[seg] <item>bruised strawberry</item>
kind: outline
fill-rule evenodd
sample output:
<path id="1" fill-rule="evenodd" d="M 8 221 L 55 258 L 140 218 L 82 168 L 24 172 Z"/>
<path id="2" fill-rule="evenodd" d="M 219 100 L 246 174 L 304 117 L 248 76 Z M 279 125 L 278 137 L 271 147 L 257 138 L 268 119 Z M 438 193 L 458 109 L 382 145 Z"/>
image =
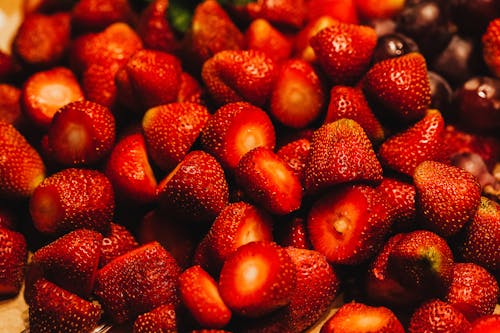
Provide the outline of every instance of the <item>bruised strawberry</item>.
<path id="1" fill-rule="evenodd" d="M 416 167 L 413 178 L 416 189 L 416 201 L 417 211 L 421 218 L 424 225 L 442 236 L 447 237 L 457 233 L 463 226 L 473 218 L 480 203 L 481 192 L 481 188 L 476 178 L 471 174 L 461 168 L 434 161 L 424 161 Z"/>
<path id="2" fill-rule="evenodd" d="M 419 120 L 423 117 L 431 102 L 431 97 L 430 84 L 427 72 L 426 60 L 421 54 L 414 52 L 402 56 L 381 61 L 373 65 L 365 75 L 362 84 L 364 90 L 370 99 L 378 102 L 384 109 L 384 117 L 389 116 L 404 122 L 409 123 Z"/>
<path id="3" fill-rule="evenodd" d="M 234 170 L 243 155 L 254 148 L 262 146 L 274 149 L 276 141 L 274 125 L 265 111 L 249 103 L 241 102 L 227 104 L 219 108 L 208 120 L 201 134 L 201 142 L 204 149 L 215 157 L 227 169 Z"/>
<path id="4" fill-rule="evenodd" d="M 310 39 L 310 43 L 321 67 L 333 84 L 350 85 L 357 82 L 368 69 L 377 40 L 377 36 L 375 30 L 368 26 L 337 22 L 320 31 Z"/>
<path id="5" fill-rule="evenodd" d="M 500 77 L 500 25 L 500 18 L 497 18 L 491 21 L 490 21 L 485 32 L 484 33 L 481 38 L 482 48 L 483 54 L 483 58 L 489 69 L 496 77 Z"/>
<path id="6" fill-rule="evenodd" d="M 361 181 L 378 182 L 382 180 L 382 168 L 376 156 L 370 141 L 362 127 L 352 119 L 343 118 L 336 121 L 322 125 L 319 129 L 315 131 L 312 138 L 310 151 L 308 161 L 305 170 L 305 188 L 309 191 L 315 191 L 329 187 L 337 184 L 355 181 Z"/>
<path id="7" fill-rule="evenodd" d="M 149 155 L 152 160 L 163 170 L 172 170 L 187 154 L 197 139 L 210 116 L 208 109 L 202 105 L 195 103 L 184 102 L 182 103 L 173 103 L 157 106 L 147 110 L 142 119 L 142 127 Z"/>
<path id="8" fill-rule="evenodd" d="M 189 312 L 202 327 L 211 328 L 222 328 L 228 324 L 231 318 L 231 310 L 226 306 L 219 293 L 217 282 L 204 270 L 200 266 L 196 265 L 190 267 L 182 272 L 179 277 L 179 282 L 178 286 L 181 300 Z"/>
<path id="9" fill-rule="evenodd" d="M 104 266 L 115 258 L 121 255 L 138 247 L 138 244 L 134 236 L 125 226 L 111 222 L 110 225 L 110 231 L 102 236 L 102 243 L 100 247 L 99 264 L 99 268 Z"/>
<path id="10" fill-rule="evenodd" d="M 268 101 L 277 74 L 277 70 L 274 61 L 263 53 L 258 51 L 250 50 L 225 50 L 217 53 L 204 62 L 201 73 L 201 76 L 208 92 L 214 101 L 219 105 L 235 102 L 245 101 L 258 106 L 262 106 Z"/>
<path id="11" fill-rule="evenodd" d="M 119 324 L 134 319 L 139 315 L 150 311 L 163 304 L 178 304 L 177 283 L 181 270 L 173 257 L 157 242 L 151 242 L 119 256 L 99 270 L 96 279 L 94 292 L 105 310 L 114 322 Z"/>
<path id="12" fill-rule="evenodd" d="M 175 306 L 172 304 L 164 304 L 150 311 L 140 315 L 135 319 L 133 326 L 133 332 L 136 333 L 160 332 L 167 333 L 174 333 L 178 332 L 178 321 L 177 316 L 175 310 Z"/>
<path id="13" fill-rule="evenodd" d="M 322 30 L 330 26 L 338 23 L 339 21 L 329 16 L 321 16 L 311 21 L 296 34 L 294 41 L 294 55 L 301 59 L 302 59 L 311 63 L 317 63 L 317 58 L 313 48 L 310 44 L 310 39 Z M 313 1 L 308 1 L 309 4 Z"/>
<path id="14" fill-rule="evenodd" d="M 24 111 L 35 124 L 43 128 L 48 128 L 52 120 L 55 113 L 63 106 L 71 102 L 84 99 L 83 92 L 77 79 L 73 73 L 68 69 L 64 67 L 55 67 L 47 70 L 38 72 L 34 74 L 25 81 L 22 92 L 22 106 Z"/>
<path id="15" fill-rule="evenodd" d="M 322 17 L 330 17 L 344 23 L 359 24 L 359 19 L 356 6 L 355 5 L 355 0 L 307 0 L 306 5 L 307 21 L 310 22 Z"/>
<path id="16" fill-rule="evenodd" d="M 304 22 L 306 13 L 305 2 L 304 0 L 256 0 L 240 6 L 235 5 L 235 10 L 240 12 L 240 14 L 254 20 L 254 19 L 263 18 L 275 25 L 291 28 L 300 28 Z"/>
<path id="17" fill-rule="evenodd" d="M 256 19 L 251 22 L 244 34 L 246 49 L 250 49 L 262 52 L 276 62 L 284 61 L 290 57 L 292 50 L 292 43 L 284 34 L 270 24 L 270 22 L 261 18 L 260 19 Z"/>
<path id="18" fill-rule="evenodd" d="M 5 83 L 0 83 L 0 121 L 8 123 L 13 125 L 18 129 L 23 122 L 25 115 L 21 108 L 21 89 L 20 89 L 13 85 Z M 0 75 L 0 81 L 1 79 L 1 73 Z"/>
<path id="19" fill-rule="evenodd" d="M 5 298 L 17 295 L 21 288 L 25 275 L 24 270 L 27 259 L 27 245 L 24 235 L 16 231 L 1 227 L 0 228 L 0 297 Z"/>
<path id="20" fill-rule="evenodd" d="M 500 314 L 494 314 L 492 315 L 486 315 L 479 318 L 475 320 L 471 323 L 471 329 L 467 332 L 472 333 L 494 333 L 498 331 L 498 327 L 500 327 Z"/>
<path id="21" fill-rule="evenodd" d="M 324 194 L 317 199 L 310 210 L 307 219 L 307 228 L 313 248 L 326 256 L 330 262 L 338 264 L 355 264 L 360 263 L 374 255 L 381 245 L 382 241 L 391 226 L 387 208 L 384 203 L 382 195 L 374 188 L 364 185 L 345 185 L 334 189 Z"/>
<path id="22" fill-rule="evenodd" d="M 34 226 L 40 232 L 53 235 L 60 234 L 80 228 L 87 228 L 105 233 L 109 230 L 109 226 L 113 216 L 114 208 L 114 193 L 111 184 L 105 175 L 97 170 L 69 168 L 53 174 L 45 179 L 36 189 L 30 199 L 29 207 Z"/>
<path id="23" fill-rule="evenodd" d="M 33 287 L 33 296 L 29 305 L 29 327 L 31 332 L 65 332 L 69 333 L 90 332 L 96 327 L 101 317 L 102 311 L 100 305 L 83 299 L 72 293 L 44 279 L 39 279 Z"/>
<path id="24" fill-rule="evenodd" d="M 0 143 L 3 147 L 0 151 L 0 197 L 9 198 L 28 198 L 39 184 L 44 180 L 46 169 L 43 161 L 38 153 L 30 144 L 22 134 L 11 124 L 0 121 Z"/>
<path id="25" fill-rule="evenodd" d="M 408 328 L 408 333 L 413 333 L 436 332 L 440 331 L 450 333 L 458 333 L 469 332 L 470 324 L 461 312 L 448 303 L 437 299 L 433 299 L 426 302 L 416 309 L 412 315 L 410 321 Z"/>
<path id="26" fill-rule="evenodd" d="M 176 217 L 193 222 L 207 222 L 213 220 L 228 202 L 229 192 L 228 186 L 223 169 L 214 157 L 204 151 L 198 150 L 194 150 L 187 154 L 184 158 L 160 183 L 157 190 L 158 198 L 163 209 Z"/>
<path id="27" fill-rule="evenodd" d="M 306 138 L 302 138 L 290 142 L 286 144 L 279 149 L 276 154 L 284 161 L 285 161 L 292 171 L 298 178 L 304 184 L 305 170 L 310 150 L 311 142 Z"/>
<path id="28" fill-rule="evenodd" d="M 221 271 L 219 281 L 219 292 L 226 305 L 235 313 L 249 317 L 258 317 L 271 312 L 289 303 L 294 288 L 296 277 L 296 270 L 290 257 L 284 248 L 279 247 L 276 243 L 268 241 L 254 241 L 241 246 L 226 259 Z"/>
<path id="29" fill-rule="evenodd" d="M 112 24 L 118 22 L 124 22 L 130 24 L 132 24 L 134 20 L 134 13 L 127 0 L 79 0 L 73 7 L 71 11 L 71 20 L 72 28 L 77 31 L 89 32 L 90 31 L 100 31 Z"/>
<path id="30" fill-rule="evenodd" d="M 391 216 L 392 224 L 392 229 L 400 232 L 403 231 L 409 231 L 415 229 L 416 209 L 415 200 L 416 190 L 414 184 L 393 176 L 386 176 L 382 181 L 377 188 L 382 192 L 389 208 L 389 215 Z"/>
<path id="31" fill-rule="evenodd" d="M 48 143 L 52 158 L 59 163 L 67 166 L 86 165 L 90 165 L 100 161 L 110 153 L 113 147 L 115 139 L 115 119 L 109 108 L 94 102 L 82 100 L 69 103 L 58 110 L 49 126 L 48 133 Z"/>
<path id="32" fill-rule="evenodd" d="M 408 128 L 401 132 L 397 133 L 390 137 L 381 144 L 378 151 L 379 158 L 382 165 L 393 170 L 406 175 L 412 177 L 416 167 L 422 162 L 429 160 L 434 161 L 443 161 L 445 158 L 443 151 L 444 120 L 440 112 L 435 109 L 429 109 L 423 118 Z"/>
<path id="33" fill-rule="evenodd" d="M 383 333 L 387 332 L 398 333 L 404 333 L 405 329 L 393 311 L 386 307 L 380 306 L 376 307 L 357 302 L 351 302 L 343 305 L 322 325 L 320 333 L 355 333 L 370 332 Z"/>

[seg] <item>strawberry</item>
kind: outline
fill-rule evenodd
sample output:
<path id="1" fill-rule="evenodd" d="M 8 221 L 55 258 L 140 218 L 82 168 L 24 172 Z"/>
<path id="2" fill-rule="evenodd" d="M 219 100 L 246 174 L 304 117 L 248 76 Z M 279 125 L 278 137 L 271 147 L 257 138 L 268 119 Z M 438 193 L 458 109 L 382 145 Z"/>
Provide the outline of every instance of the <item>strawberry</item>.
<path id="1" fill-rule="evenodd" d="M 276 65 L 272 59 L 263 53 L 255 50 L 225 50 L 217 53 L 204 62 L 201 73 L 201 76 L 208 92 L 217 105 L 221 105 L 234 102 L 246 101 L 257 106 L 262 106 L 268 101 L 277 73 Z"/>
<path id="2" fill-rule="evenodd" d="M 116 258 L 99 270 L 96 279 L 94 293 L 113 322 L 120 324 L 134 319 L 139 315 L 150 311 L 161 305 L 168 304 L 178 304 L 177 283 L 181 270 L 174 258 L 157 242 L 151 242 L 126 253 Z"/>
<path id="3" fill-rule="evenodd" d="M 445 157 L 443 154 L 443 148 L 444 120 L 440 112 L 435 109 L 429 109 L 423 118 L 408 128 L 389 137 L 379 146 L 378 155 L 382 165 L 393 170 L 411 177 L 413 176 L 415 169 L 421 162 L 429 160 L 434 161 L 443 161 Z"/>
<path id="4" fill-rule="evenodd" d="M 416 167 L 413 178 L 416 190 L 416 200 L 417 213 L 422 217 L 422 224 L 444 237 L 447 237 L 457 233 L 463 226 L 473 218 L 480 202 L 481 192 L 481 188 L 476 178 L 471 174 L 461 168 L 434 161 L 424 161 Z"/>
<path id="5" fill-rule="evenodd" d="M 433 299 L 426 302 L 417 308 L 411 316 L 408 328 L 408 333 L 439 332 L 456 333 L 469 332 L 470 324 L 464 315 L 450 304 L 438 299 Z"/>
<path id="6" fill-rule="evenodd" d="M 37 277 L 42 277 L 64 289 L 83 298 L 88 298 L 93 288 L 100 258 L 101 246 L 104 237 L 99 233 L 95 231 L 86 229 L 78 229 L 64 235 L 36 251 L 33 255 L 30 265 L 28 276 L 34 279 L 27 279 L 28 284 L 27 288 L 30 289 L 37 279 Z M 32 291 L 27 291 L 28 299 L 31 298 Z"/>
<path id="7" fill-rule="evenodd" d="M 223 301 L 234 313 L 248 317 L 258 317 L 271 312 L 289 303 L 294 288 L 296 270 L 292 261 L 285 249 L 270 241 L 254 241 L 241 246 L 226 259 L 221 270 L 219 280 L 219 291 Z"/>
<path id="8" fill-rule="evenodd" d="M 17 214 L 16 210 L 17 207 L 13 206 L 8 202 L 2 202 L 0 205 L 0 228 L 4 228 L 12 230 L 16 230 L 16 225 L 17 227 L 19 222 L 20 224 L 20 218 L 19 214 Z"/>
<path id="9" fill-rule="evenodd" d="M 79 0 L 73 7 L 71 11 L 71 20 L 72 28 L 77 31 L 82 31 L 86 32 L 91 31 L 100 31 L 112 24 L 118 22 L 123 22 L 132 24 L 134 20 L 134 14 L 127 0 Z"/>
<path id="10" fill-rule="evenodd" d="M 174 305 L 170 304 L 164 304 L 150 311 L 140 315 L 135 319 L 133 326 L 133 332 L 136 333 L 160 332 L 167 333 L 174 333 L 178 332 L 178 321 Z"/>
<path id="11" fill-rule="evenodd" d="M 272 89 L 270 100 L 270 114 L 282 124 L 289 127 L 296 128 L 304 128 L 311 124 L 319 117 L 324 105 L 325 97 L 325 93 L 323 85 L 320 78 L 314 69 L 308 62 L 299 59 L 295 59 L 284 62 L 281 66 L 278 72 L 278 76 Z"/>
<path id="12" fill-rule="evenodd" d="M 5 83 L 0 83 L 0 121 L 14 125 L 18 129 L 23 122 L 25 115 L 21 108 L 21 89 L 20 89 L 13 85 Z"/>
<path id="13" fill-rule="evenodd" d="M 392 229 L 400 232 L 403 231 L 409 231 L 415 229 L 416 213 L 415 197 L 416 191 L 414 184 L 395 176 L 386 176 L 378 186 L 378 190 L 383 193 L 385 199 L 388 204 L 389 209 L 389 213 L 393 222 Z"/>
<path id="14" fill-rule="evenodd" d="M 10 297 L 18 294 L 23 283 L 24 275 L 24 269 L 27 259 L 27 245 L 24 235 L 16 231 L 7 229 L 2 226 L 0 229 L 0 297 L 3 298 Z"/>
<path id="15" fill-rule="evenodd" d="M 343 304 L 322 326 L 320 332 L 323 333 L 359 333 L 365 332 L 388 333 L 404 333 L 405 329 L 392 310 L 386 307 L 380 306 L 376 307 L 357 302 L 352 302 Z"/>
<path id="16" fill-rule="evenodd" d="M 300 249 L 311 249 L 312 247 L 307 232 L 307 222 L 305 218 L 298 216 L 289 218 L 285 221 L 280 222 L 276 224 L 275 232 L 276 240 L 278 244 L 284 247 L 292 247 Z"/>
<path id="17" fill-rule="evenodd" d="M 157 181 L 151 165 L 148 158 L 146 143 L 143 133 L 132 133 L 121 138 L 113 148 L 106 163 L 105 169 L 105 173 L 112 185 L 118 199 L 143 203 L 148 203 L 153 202 L 156 198 Z"/>
<path id="18" fill-rule="evenodd" d="M 307 0 L 306 3 L 306 9 L 307 21 L 310 22 L 322 17 L 330 17 L 344 23 L 357 24 L 359 23 L 359 19 L 356 6 L 355 5 L 355 0 Z"/>
<path id="19" fill-rule="evenodd" d="M 296 210 L 301 206 L 302 196 L 302 189 L 301 182 L 285 162 L 270 149 L 265 147 L 258 147 L 253 149 L 244 155 L 239 162 L 235 172 L 236 182 L 252 200 L 273 214 L 284 215 L 292 212 Z"/>
<path id="20" fill-rule="evenodd" d="M 92 331 L 97 325 L 101 317 L 102 311 L 100 305 L 83 299 L 72 293 L 44 279 L 40 279 L 33 285 L 33 296 L 29 306 L 29 327 L 31 332 L 61 332 L 74 333 Z"/>
<path id="21" fill-rule="evenodd" d="M 498 328 L 500 324 L 500 314 L 495 314 L 491 315 L 488 315 L 482 316 L 471 323 L 471 329 L 467 332 L 472 333 L 494 333 L 498 331 Z"/>
<path id="22" fill-rule="evenodd" d="M 46 171 L 44 163 L 37 151 L 33 148 L 23 135 L 11 124 L 0 121 L 0 141 L 2 148 L 0 151 L 0 197 L 9 198 L 28 198 L 39 184 L 44 180 Z"/>
<path id="23" fill-rule="evenodd" d="M 486 30 L 481 37 L 482 49 L 483 58 L 491 73 L 497 77 L 500 77 L 500 49 L 499 45 L 500 37 L 500 18 L 496 18 L 489 22 Z"/>
<path id="24" fill-rule="evenodd" d="M 163 170 L 172 170 L 187 154 L 197 139 L 210 116 L 208 109 L 202 105 L 195 103 L 184 102 L 182 103 L 172 103 L 158 106 L 147 110 L 142 119 L 142 127 L 146 144 L 150 158 Z"/>
<path id="25" fill-rule="evenodd" d="M 332 83 L 336 85 L 339 84 L 350 85 L 357 82 L 369 67 L 373 51 L 377 41 L 377 36 L 375 30 L 368 26 L 338 22 L 320 31 L 310 39 L 310 44 L 313 49 L 319 63 L 321 67 Z"/>
<path id="26" fill-rule="evenodd" d="M 271 24 L 280 26 L 286 28 L 300 28 L 304 22 L 306 13 L 305 2 L 304 0 L 259 0 L 240 5 L 234 5 L 236 11 L 240 12 L 240 16 L 245 16 L 253 20 L 259 18 L 267 19 Z"/>
<path id="27" fill-rule="evenodd" d="M 281 147 L 276 153 L 281 159 L 287 163 L 287 164 L 302 183 L 304 183 L 305 171 L 310 150 L 310 141 L 306 138 L 302 138 L 290 142 Z"/>
<path id="28" fill-rule="evenodd" d="M 294 41 L 294 53 L 298 58 L 302 59 L 311 63 L 317 63 L 317 58 L 313 48 L 310 44 L 310 39 L 322 30 L 330 26 L 337 24 L 339 20 L 335 19 L 330 16 L 321 16 L 307 23 L 296 35 Z M 309 0 L 308 3 L 314 2 Z"/>
<path id="29" fill-rule="evenodd" d="M 103 234 L 102 243 L 100 247 L 99 264 L 99 268 L 104 266 L 115 258 L 138 247 L 138 244 L 134 236 L 125 226 L 111 222 L 110 225 L 110 230 L 107 234 Z"/>
<path id="30" fill-rule="evenodd" d="M 56 112 L 65 105 L 71 102 L 84 99 L 83 92 L 77 79 L 73 73 L 68 69 L 64 67 L 56 67 L 41 71 L 32 75 L 25 81 L 22 92 L 22 98 L 21 102 L 24 111 L 35 124 L 43 128 L 48 128 Z"/>
<path id="31" fill-rule="evenodd" d="M 262 146 L 274 149 L 276 141 L 275 130 L 272 121 L 264 110 L 245 102 L 239 102 L 237 103 L 230 103 L 219 108 L 215 112 L 208 120 L 201 134 L 201 142 L 204 150 L 215 156 L 225 169 L 234 170 L 243 155 L 254 148 Z"/>
<path id="32" fill-rule="evenodd" d="M 493 314 L 497 302 L 497 298 L 499 294 L 499 287 L 495 277 L 491 274 L 483 267 L 473 263 L 455 263 L 453 269 L 453 279 L 446 295 L 445 300 L 461 312 L 470 322 L 482 316 Z"/>
<path id="33" fill-rule="evenodd" d="M 310 151 L 308 159 L 305 169 L 305 188 L 309 191 L 315 191 L 333 186 L 337 184 L 355 181 L 361 181 L 378 182 L 382 180 L 382 168 L 376 156 L 370 141 L 362 127 L 355 121 L 351 119 L 343 118 L 336 121 L 325 124 L 315 131 L 312 138 Z"/>
<path id="34" fill-rule="evenodd" d="M 361 89 L 347 86 L 336 85 L 331 88 L 330 93 L 330 97 L 327 112 L 324 119 L 324 123 L 332 122 L 344 118 L 349 118 L 359 123 L 366 133 L 372 142 L 379 142 L 383 140 L 385 136 L 384 130 L 381 124 L 374 114 L 367 101 Z"/>
<path id="35" fill-rule="evenodd" d="M 161 207 L 170 214 L 183 220 L 189 220 L 192 222 L 205 222 L 213 220 L 228 202 L 229 191 L 224 172 L 221 166 L 213 156 L 201 150 L 193 150 L 185 156 L 183 160 L 160 182 L 157 191 Z"/>
<path id="36" fill-rule="evenodd" d="M 67 166 L 86 165 L 90 165 L 100 161 L 110 153 L 113 147 L 115 139 L 115 119 L 109 108 L 94 102 L 82 100 L 69 103 L 60 108 L 53 118 L 48 130 L 48 143 L 52 157 L 59 163 Z"/>
<path id="37" fill-rule="evenodd" d="M 217 282 L 204 270 L 200 266 L 196 265 L 188 268 L 180 274 L 178 285 L 180 297 L 184 305 L 200 326 L 208 328 L 223 328 L 228 324 L 231 318 L 231 312 L 222 299 L 219 293 Z"/>
<path id="38" fill-rule="evenodd" d="M 115 78 L 117 72 L 121 65 L 117 62 L 113 62 L 111 63 L 93 63 L 87 66 L 83 72 L 81 82 L 85 97 L 88 100 L 116 110 L 117 98 L 117 88 Z"/>
<path id="39" fill-rule="evenodd" d="M 262 52 L 264 53 L 274 61 L 278 63 L 287 59 L 290 57 L 292 50 L 292 42 L 281 32 L 277 29 L 267 20 L 260 18 L 252 21 L 245 32 L 244 36 L 246 49 L 250 49 Z"/>
<path id="40" fill-rule="evenodd" d="M 369 99 L 382 105 L 384 114 L 382 116 L 389 116 L 405 123 L 412 123 L 424 117 L 425 113 L 431 103 L 430 84 L 427 72 L 426 60 L 421 54 L 413 52 L 399 57 L 387 59 L 374 64 L 365 75 L 362 82 L 362 86 Z"/>
<path id="41" fill-rule="evenodd" d="M 177 102 L 187 102 L 200 104 L 205 105 L 205 98 L 204 93 L 205 95 L 204 87 L 201 86 L 197 79 L 196 80 L 193 76 L 186 72 L 181 72 L 181 81 L 177 98 Z"/>
<path id="42" fill-rule="evenodd" d="M 374 188 L 364 185 L 346 185 L 335 188 L 316 199 L 309 212 L 307 219 L 307 229 L 313 249 L 325 255 L 330 262 L 338 264 L 356 264 L 362 262 L 375 254 L 390 227 L 390 221 L 387 208 L 382 200 L 382 195 Z"/>
<path id="43" fill-rule="evenodd" d="M 21 70 L 20 66 L 14 58 L 12 54 L 8 53 L 4 50 L 0 50 L 0 80 L 6 83 L 13 79 Z"/>
<path id="44" fill-rule="evenodd" d="M 45 179 L 35 190 L 30 199 L 29 206 L 30 213 L 35 227 L 40 232 L 52 235 L 60 234 L 80 228 L 87 228 L 105 233 L 109 230 L 109 226 L 113 216 L 114 208 L 114 194 L 111 184 L 105 175 L 97 170 L 69 168 L 55 173 Z"/>
<path id="45" fill-rule="evenodd" d="M 404 9 L 405 5 L 405 0 L 391 0 L 385 1 L 381 3 L 375 0 L 354 0 L 355 5 L 360 15 L 364 18 L 369 20 L 380 19 L 385 19 L 394 17 Z"/>

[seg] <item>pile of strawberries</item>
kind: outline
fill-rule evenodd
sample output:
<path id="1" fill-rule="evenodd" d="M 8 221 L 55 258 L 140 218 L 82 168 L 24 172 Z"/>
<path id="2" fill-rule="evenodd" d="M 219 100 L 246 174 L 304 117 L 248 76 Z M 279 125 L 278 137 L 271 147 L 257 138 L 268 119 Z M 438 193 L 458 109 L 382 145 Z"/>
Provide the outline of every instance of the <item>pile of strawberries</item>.
<path id="1" fill-rule="evenodd" d="M 321 325 L 321 332 L 499 332 L 500 315 L 493 313 L 499 297 L 500 259 L 500 210 L 493 169 L 500 157 L 500 122 L 496 113 L 486 120 L 489 130 L 479 134 L 462 129 L 460 121 L 452 123 L 435 105 L 426 59 L 419 51 L 382 59 L 373 57 L 380 36 L 372 23 L 403 11 L 404 1 L 322 0 L 262 0 L 223 5 L 214 0 L 199 2 L 186 32 L 176 31 L 168 17 L 169 0 L 154 0 L 140 6 L 127 0 L 25 1 L 25 17 L 12 42 L 12 54 L 0 54 L 0 296 L 7 299 L 22 292 L 29 307 L 29 332 L 90 332 L 103 321 L 136 332 L 303 332 L 324 317 L 341 294 L 345 303 Z M 485 62 L 492 77 L 500 75 L 500 18 L 492 20 L 482 35 Z"/>

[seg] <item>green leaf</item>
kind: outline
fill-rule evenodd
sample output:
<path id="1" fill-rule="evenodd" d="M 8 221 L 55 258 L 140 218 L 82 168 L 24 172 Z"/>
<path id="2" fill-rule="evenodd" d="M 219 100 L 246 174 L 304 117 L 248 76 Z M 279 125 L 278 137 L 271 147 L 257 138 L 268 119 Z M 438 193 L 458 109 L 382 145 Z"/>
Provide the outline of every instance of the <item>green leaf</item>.
<path id="1" fill-rule="evenodd" d="M 193 16 L 194 10 L 196 6 L 200 1 L 173 0 L 170 0 L 167 12 L 167 18 L 170 23 L 175 30 L 181 33 L 185 33 L 189 28 L 191 24 Z"/>

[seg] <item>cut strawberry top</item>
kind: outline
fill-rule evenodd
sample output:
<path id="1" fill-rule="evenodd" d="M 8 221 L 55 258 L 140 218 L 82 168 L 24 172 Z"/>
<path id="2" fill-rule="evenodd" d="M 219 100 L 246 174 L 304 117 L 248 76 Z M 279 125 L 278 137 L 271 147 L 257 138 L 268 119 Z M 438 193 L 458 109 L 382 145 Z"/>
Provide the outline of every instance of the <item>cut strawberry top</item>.
<path id="1" fill-rule="evenodd" d="M 42 232 L 53 233 L 56 229 L 57 223 L 63 219 L 63 210 L 59 208 L 62 206 L 60 198 L 59 192 L 55 186 L 48 186 L 42 191 L 35 191 L 30 200 L 30 205 L 37 208 L 35 209 L 31 209 L 30 212 L 33 219 L 37 224 L 37 228 Z"/>

